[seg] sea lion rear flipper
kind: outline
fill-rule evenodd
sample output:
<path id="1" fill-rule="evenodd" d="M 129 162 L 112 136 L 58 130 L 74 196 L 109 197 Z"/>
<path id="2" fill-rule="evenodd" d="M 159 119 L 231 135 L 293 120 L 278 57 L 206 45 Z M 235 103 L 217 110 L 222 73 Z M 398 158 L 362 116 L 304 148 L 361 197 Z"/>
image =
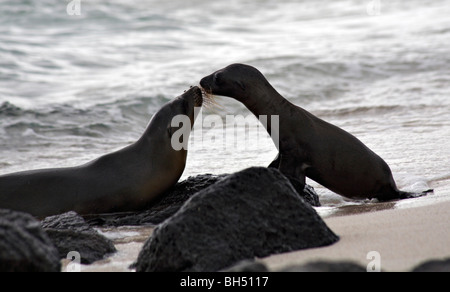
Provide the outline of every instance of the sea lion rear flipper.
<path id="1" fill-rule="evenodd" d="M 411 199 L 416 198 L 423 197 L 429 194 L 429 193 L 433 193 L 435 191 L 432 189 L 419 193 L 406 192 L 402 191 L 396 190 L 390 193 L 390 195 L 383 194 L 381 195 L 375 196 L 380 202 L 384 202 L 388 201 L 397 200 Z"/>
<path id="2" fill-rule="evenodd" d="M 432 193 L 435 191 L 432 189 L 419 193 L 413 193 L 400 191 L 398 192 L 399 196 L 399 199 L 409 199 L 421 197 L 425 196 L 430 193 Z"/>

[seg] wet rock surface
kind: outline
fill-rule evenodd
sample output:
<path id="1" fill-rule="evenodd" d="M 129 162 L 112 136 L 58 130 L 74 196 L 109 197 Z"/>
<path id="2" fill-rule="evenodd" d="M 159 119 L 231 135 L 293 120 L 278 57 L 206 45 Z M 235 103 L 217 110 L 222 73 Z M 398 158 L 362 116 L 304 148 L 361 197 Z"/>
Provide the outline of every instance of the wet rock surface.
<path id="1" fill-rule="evenodd" d="M 46 229 L 65 230 L 71 230 L 79 232 L 93 233 L 97 233 L 91 226 L 87 224 L 83 218 L 75 212 L 68 212 L 63 214 L 54 216 L 46 217 L 41 223 L 42 228 Z"/>
<path id="2" fill-rule="evenodd" d="M 28 214 L 6 210 L 0 210 L 0 272 L 59 272 L 61 268 L 58 252 L 47 235 L 40 226 L 40 223 Z"/>
<path id="3" fill-rule="evenodd" d="M 329 245 L 337 241 L 338 237 L 328 228 L 313 208 L 300 197 L 291 184 L 278 170 L 265 168 L 252 168 L 230 175 L 196 194 L 173 216 L 157 227 L 141 252 L 135 266 L 138 272 L 167 271 L 217 271 L 228 267 L 242 260 L 298 250 Z"/>
<path id="4" fill-rule="evenodd" d="M 81 264 L 91 264 L 96 261 L 101 260 L 110 254 L 116 252 L 113 242 L 100 234 L 86 223 L 84 219 L 75 212 L 70 212 L 63 214 L 49 217 L 41 222 L 42 227 L 58 250 L 60 259 L 66 258 L 70 252 L 77 252 L 80 254 Z"/>

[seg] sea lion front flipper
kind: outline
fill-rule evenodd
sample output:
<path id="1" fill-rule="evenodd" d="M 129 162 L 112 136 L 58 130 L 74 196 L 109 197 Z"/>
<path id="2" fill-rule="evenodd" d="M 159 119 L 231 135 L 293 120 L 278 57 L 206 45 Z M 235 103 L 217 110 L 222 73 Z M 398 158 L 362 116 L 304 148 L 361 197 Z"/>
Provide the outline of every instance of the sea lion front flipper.
<path id="1" fill-rule="evenodd" d="M 313 206 L 316 207 L 320 207 L 322 206 L 320 202 L 319 197 L 315 190 L 312 186 L 306 184 L 304 189 L 302 197 L 309 203 Z"/>
<path id="2" fill-rule="evenodd" d="M 279 160 L 279 168 L 280 172 L 288 178 L 294 187 L 298 194 L 302 195 L 306 184 L 306 177 L 304 173 L 301 168 L 293 157 L 286 155 L 279 154 L 278 158 L 270 165 L 276 165 Z"/>
<path id="3" fill-rule="evenodd" d="M 301 197 L 308 203 L 312 206 L 316 207 L 320 207 L 321 205 L 320 200 L 319 202 L 319 197 L 315 191 L 314 188 L 306 184 L 300 180 L 292 177 L 287 177 L 300 197 Z"/>
<path id="4" fill-rule="evenodd" d="M 302 168 L 300 163 L 293 157 L 289 155 L 283 154 L 279 154 L 279 155 L 278 159 L 273 162 L 274 163 L 278 160 L 280 160 L 279 168 L 280 172 L 290 179 L 296 180 L 297 181 L 299 186 L 302 186 L 301 191 L 302 191 L 305 186 L 306 182 L 306 176 Z"/>
<path id="5" fill-rule="evenodd" d="M 293 157 L 286 155 L 279 154 L 277 158 L 271 165 L 275 165 L 279 162 L 279 168 L 280 172 L 286 176 L 289 180 L 299 195 L 307 202 L 311 205 L 317 207 L 321 206 L 318 196 L 312 187 L 306 185 L 306 176 L 304 170 L 303 164 L 298 162 L 298 160 Z"/>

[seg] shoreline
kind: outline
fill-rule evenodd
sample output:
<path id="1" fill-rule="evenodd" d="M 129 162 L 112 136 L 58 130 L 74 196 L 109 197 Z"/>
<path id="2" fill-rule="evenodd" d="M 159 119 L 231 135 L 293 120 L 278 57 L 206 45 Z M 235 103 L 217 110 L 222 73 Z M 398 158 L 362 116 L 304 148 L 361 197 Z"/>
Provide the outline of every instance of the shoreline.
<path id="1" fill-rule="evenodd" d="M 424 262 L 435 260 L 450 258 L 450 211 L 450 201 L 448 180 L 430 184 L 435 188 L 435 193 L 424 197 L 399 201 L 382 203 L 371 201 L 362 202 L 355 204 L 340 206 L 329 206 L 315 208 L 330 229 L 341 238 L 333 245 L 327 247 L 303 250 L 289 253 L 274 255 L 258 260 L 265 264 L 272 271 L 319 261 L 336 262 L 352 262 L 365 267 L 372 261 L 367 259 L 369 253 L 375 251 L 380 255 L 381 265 L 381 270 L 387 272 L 409 271 Z M 113 241 L 118 252 L 112 256 L 88 266 L 81 265 L 81 272 L 134 272 L 128 268 L 137 258 L 140 251 L 148 237 L 152 234 L 155 226 L 124 226 L 114 227 L 96 228 L 100 233 Z M 67 261 L 63 261 L 62 271 L 66 271 Z"/>
<path id="2" fill-rule="evenodd" d="M 450 200 L 425 206 L 396 209 L 391 209 L 351 215 L 339 216 L 332 216 L 324 219 L 327 225 L 340 237 L 340 241 L 329 247 L 318 248 L 271 256 L 261 260 L 272 270 L 276 270 L 294 265 L 300 265 L 323 260 L 328 261 L 350 261 L 365 267 L 371 262 L 371 258 L 367 259 L 370 252 L 376 252 L 380 255 L 381 265 L 381 270 L 387 272 L 398 272 L 409 271 L 426 261 L 450 258 L 450 211 Z"/>
<path id="3" fill-rule="evenodd" d="M 260 259 L 271 271 L 318 261 L 345 262 L 350 261 L 365 267 L 372 261 L 367 258 L 369 253 L 374 251 L 379 253 L 381 262 L 381 270 L 385 272 L 398 272 L 409 271 L 426 261 L 450 258 L 450 211 L 450 201 L 446 195 L 432 195 L 428 197 L 392 203 L 376 203 L 342 207 L 321 216 L 325 222 L 340 238 L 338 242 L 331 246 L 275 255 Z M 118 251 L 115 255 L 89 266 L 82 265 L 82 272 L 134 272 L 128 268 L 136 259 L 147 237 L 151 235 L 155 227 L 149 226 L 143 227 L 125 227 L 100 229 L 101 233 L 112 238 Z M 131 231 L 133 236 L 129 237 Z"/>

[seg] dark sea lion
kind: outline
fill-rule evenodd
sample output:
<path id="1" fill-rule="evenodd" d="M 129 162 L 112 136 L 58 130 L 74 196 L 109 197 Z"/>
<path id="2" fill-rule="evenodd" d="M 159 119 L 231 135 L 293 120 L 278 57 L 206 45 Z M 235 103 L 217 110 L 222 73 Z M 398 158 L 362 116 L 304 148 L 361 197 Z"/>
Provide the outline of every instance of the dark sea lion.
<path id="1" fill-rule="evenodd" d="M 172 137 L 181 128 L 172 126 L 174 116 L 189 118 L 190 124 L 185 134 L 189 135 L 195 120 L 194 108 L 202 105 L 202 91 L 197 87 L 193 87 L 182 95 L 164 106 L 154 115 L 142 137 L 135 143 L 121 150 L 101 157 L 89 163 L 78 167 L 29 171 L 0 176 L 0 208 L 26 212 L 40 218 L 70 211 L 75 211 L 80 214 L 92 214 L 129 211 L 140 209 L 172 187 L 180 178 L 185 168 L 187 153 L 186 149 L 176 150 L 172 146 Z M 183 139 L 189 138 L 183 135 Z"/>
<path id="2" fill-rule="evenodd" d="M 256 117 L 263 116 L 279 115 L 279 134 L 271 136 L 279 136 L 279 154 L 277 158 L 269 167 L 276 167 L 289 178 L 299 192 L 305 188 L 305 178 L 308 177 L 336 193 L 349 198 L 376 198 L 383 201 L 421 196 L 431 191 L 416 194 L 399 191 L 394 180 L 390 169 L 386 162 L 355 137 L 347 132 L 315 116 L 303 109 L 291 103 L 279 94 L 259 71 L 251 66 L 240 64 L 233 64 L 202 79 L 200 84 L 207 93 L 230 97 L 242 102 Z M 268 118 L 267 131 L 271 134 L 271 124 Z"/>

